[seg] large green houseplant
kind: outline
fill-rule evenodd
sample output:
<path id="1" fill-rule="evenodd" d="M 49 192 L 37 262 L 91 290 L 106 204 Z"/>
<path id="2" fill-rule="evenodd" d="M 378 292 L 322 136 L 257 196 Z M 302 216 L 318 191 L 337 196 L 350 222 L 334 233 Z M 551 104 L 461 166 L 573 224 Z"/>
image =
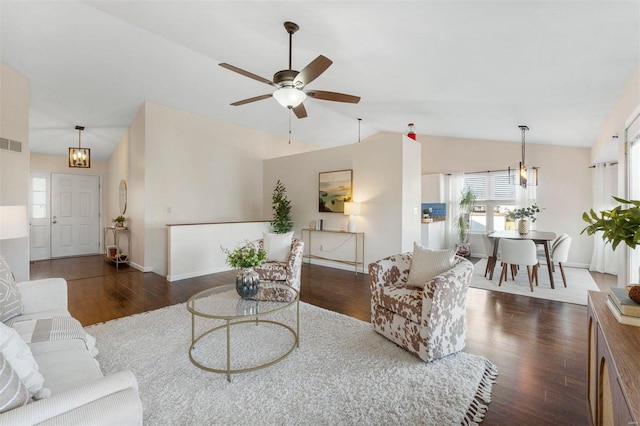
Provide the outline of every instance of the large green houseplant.
<path id="1" fill-rule="evenodd" d="M 281 234 L 289 232 L 293 227 L 293 223 L 290 216 L 291 214 L 291 202 L 287 197 L 286 192 L 286 188 L 282 182 L 278 180 L 274 189 L 272 197 L 273 220 L 269 223 L 275 233 Z"/>
<path id="2" fill-rule="evenodd" d="M 602 231 L 602 239 L 612 244 L 613 251 L 617 248 L 620 243 L 624 243 L 632 249 L 635 249 L 640 242 L 640 200 L 627 200 L 616 197 L 612 197 L 618 202 L 622 204 L 631 205 L 628 207 L 618 206 L 610 210 L 602 211 L 598 214 L 592 208 L 589 213 L 584 212 L 582 217 L 589 225 L 582 230 L 581 234 L 586 232 L 588 235 L 592 235 L 599 231 Z"/>
<path id="3" fill-rule="evenodd" d="M 597 232 L 601 231 L 603 240 L 612 244 L 613 251 L 622 243 L 634 250 L 640 243 L 640 200 L 628 200 L 616 197 L 613 197 L 617 202 L 631 206 L 624 208 L 620 205 L 610 210 L 602 211 L 598 214 L 592 208 L 589 213 L 583 212 L 583 220 L 589 224 L 581 232 L 581 234 L 585 232 L 589 235 L 593 235 Z M 638 289 L 640 285 L 628 285 L 627 289 L 630 298 L 640 304 L 640 292 Z"/>

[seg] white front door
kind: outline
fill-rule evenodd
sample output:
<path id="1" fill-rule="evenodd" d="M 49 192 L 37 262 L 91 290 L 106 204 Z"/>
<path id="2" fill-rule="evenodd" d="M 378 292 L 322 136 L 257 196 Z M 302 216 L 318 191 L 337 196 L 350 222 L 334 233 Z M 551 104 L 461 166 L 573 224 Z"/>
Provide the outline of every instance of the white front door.
<path id="1" fill-rule="evenodd" d="M 51 258 L 60 257 L 93 254 L 98 254 L 100 250 L 100 176 L 75 174 L 55 174 L 51 174 Z"/>
<path id="2" fill-rule="evenodd" d="M 50 255 L 50 172 L 32 172 L 30 184 L 30 230 L 29 234 L 30 238 L 30 260 L 34 261 L 37 260 L 49 259 Z"/>

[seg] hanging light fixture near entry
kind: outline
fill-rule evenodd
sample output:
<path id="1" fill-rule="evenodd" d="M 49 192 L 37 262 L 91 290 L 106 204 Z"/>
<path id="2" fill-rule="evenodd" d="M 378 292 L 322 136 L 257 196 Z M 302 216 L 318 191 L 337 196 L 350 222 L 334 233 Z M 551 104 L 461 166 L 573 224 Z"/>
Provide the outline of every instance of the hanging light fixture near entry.
<path id="1" fill-rule="evenodd" d="M 525 160 L 526 143 L 525 142 L 525 132 L 530 129 L 525 125 L 520 125 L 521 132 L 522 136 L 521 141 L 521 152 L 522 156 L 521 161 L 519 164 L 518 175 L 515 175 L 515 170 L 513 170 L 514 174 L 509 166 L 508 171 L 509 181 L 515 185 L 519 185 L 525 189 L 529 186 L 538 186 L 539 171 L 539 167 L 532 166 L 527 168 Z"/>
<path id="2" fill-rule="evenodd" d="M 90 148 L 81 148 L 81 132 L 86 128 L 83 126 L 78 126 L 78 125 L 74 127 L 79 133 L 79 140 L 77 148 L 73 147 L 69 147 L 69 167 L 80 168 L 90 168 Z"/>

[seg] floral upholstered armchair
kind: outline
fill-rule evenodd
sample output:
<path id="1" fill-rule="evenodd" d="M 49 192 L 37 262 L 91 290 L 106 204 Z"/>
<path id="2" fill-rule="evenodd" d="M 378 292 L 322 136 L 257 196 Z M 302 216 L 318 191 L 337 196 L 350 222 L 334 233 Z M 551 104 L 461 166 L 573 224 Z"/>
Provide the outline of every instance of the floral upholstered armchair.
<path id="1" fill-rule="evenodd" d="M 284 284 L 294 288 L 299 292 L 301 283 L 301 270 L 302 266 L 304 242 L 294 238 L 291 244 L 291 251 L 284 262 L 266 261 L 261 266 L 254 268 L 258 274 L 261 281 L 269 281 Z M 256 242 L 260 248 L 264 248 L 264 243 L 262 238 Z"/>
<path id="2" fill-rule="evenodd" d="M 412 253 L 404 253 L 391 256 L 369 264 L 371 292 L 371 320 L 374 330 L 423 360 L 429 362 L 462 350 L 465 346 L 465 323 L 466 297 L 473 271 L 473 264 L 464 258 L 456 257 L 453 261 L 453 267 L 426 282 L 424 288 L 408 285 L 407 281 L 411 265 Z"/>

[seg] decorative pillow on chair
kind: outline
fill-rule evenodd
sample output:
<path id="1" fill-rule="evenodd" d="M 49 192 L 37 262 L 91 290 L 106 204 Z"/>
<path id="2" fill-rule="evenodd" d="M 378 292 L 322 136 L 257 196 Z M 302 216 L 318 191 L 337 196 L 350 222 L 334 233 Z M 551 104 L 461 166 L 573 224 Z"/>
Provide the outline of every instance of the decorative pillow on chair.
<path id="1" fill-rule="evenodd" d="M 286 262 L 290 254 L 293 236 L 294 232 L 293 231 L 283 234 L 268 233 L 264 231 L 263 235 L 263 244 L 266 251 L 268 261 L 281 262 Z"/>
<path id="2" fill-rule="evenodd" d="M 455 250 L 448 249 L 444 250 L 433 250 L 425 248 L 414 242 L 414 248 L 407 284 L 418 287 L 424 288 L 426 282 L 430 280 L 434 277 L 452 268 L 455 255 Z"/>
<path id="3" fill-rule="evenodd" d="M 0 254 L 0 321 L 4 322 L 23 313 L 23 305 L 20 293 L 15 284 L 15 280 L 4 258 Z"/>
<path id="4" fill-rule="evenodd" d="M 22 340 L 16 330 L 0 322 L 0 351 L 4 357 L 24 384 L 28 391 L 30 396 L 37 400 L 50 395 L 49 389 L 43 388 L 44 380 L 43 376 L 39 372 L 39 368 L 28 345 Z"/>
<path id="5" fill-rule="evenodd" d="M 29 399 L 29 394 L 24 384 L 0 351 L 0 413 L 1 413 L 26 404 Z"/>

